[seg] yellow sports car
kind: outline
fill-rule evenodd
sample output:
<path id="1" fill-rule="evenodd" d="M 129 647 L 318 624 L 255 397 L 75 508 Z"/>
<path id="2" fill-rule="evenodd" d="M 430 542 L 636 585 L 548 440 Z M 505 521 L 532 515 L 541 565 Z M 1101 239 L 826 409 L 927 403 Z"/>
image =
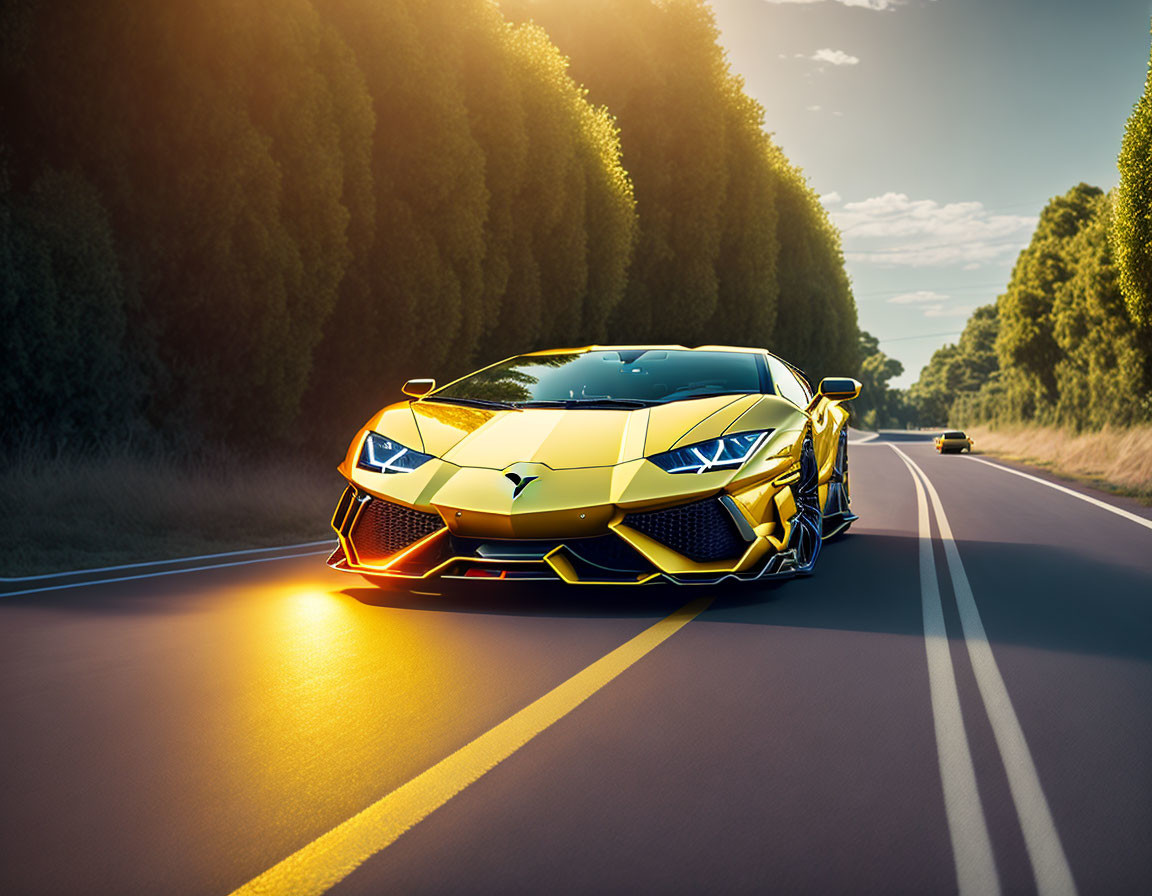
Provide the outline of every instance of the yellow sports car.
<path id="1" fill-rule="evenodd" d="M 947 431 L 934 438 L 934 445 L 938 453 L 948 453 L 952 452 L 961 453 L 965 451 L 971 452 L 974 442 L 963 431 Z"/>
<path id="2" fill-rule="evenodd" d="M 799 370 L 765 350 L 719 346 L 592 346 L 536 352 L 504 360 L 436 389 L 435 380 L 409 380 L 403 391 L 413 399 L 389 406 L 373 416 L 353 440 L 339 471 L 349 482 L 331 520 L 340 544 L 327 562 L 335 569 L 358 573 L 376 583 L 433 578 L 562 581 L 568 583 L 636 585 L 660 580 L 689 584 L 789 576 L 813 571 L 823 539 L 847 529 L 856 517 L 850 512 L 845 402 L 858 396 L 861 384 L 850 378 L 825 378 L 814 396 Z"/>

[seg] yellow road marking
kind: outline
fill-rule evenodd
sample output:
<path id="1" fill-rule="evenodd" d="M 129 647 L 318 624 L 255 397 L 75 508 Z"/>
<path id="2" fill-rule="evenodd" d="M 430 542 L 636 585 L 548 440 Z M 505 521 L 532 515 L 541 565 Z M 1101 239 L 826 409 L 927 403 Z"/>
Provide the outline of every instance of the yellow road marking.
<path id="1" fill-rule="evenodd" d="M 401 835 L 578 706 L 702 613 L 714 599 L 710 597 L 694 600 L 619 647 L 413 779 L 291 855 L 235 891 L 233 896 L 251 896 L 271 894 L 323 894 L 373 855 L 395 842 Z"/>

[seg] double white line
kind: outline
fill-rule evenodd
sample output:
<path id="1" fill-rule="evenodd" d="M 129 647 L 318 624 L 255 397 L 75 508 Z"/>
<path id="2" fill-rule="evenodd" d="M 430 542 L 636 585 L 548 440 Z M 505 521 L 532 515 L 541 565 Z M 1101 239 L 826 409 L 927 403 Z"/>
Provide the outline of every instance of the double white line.
<path id="1" fill-rule="evenodd" d="M 946 515 L 935 488 L 919 466 L 898 447 L 889 444 L 910 469 L 917 492 L 920 567 L 924 625 L 932 706 L 947 819 L 961 894 L 1000 894 L 1000 885 L 963 720 L 939 591 L 926 495 L 930 498 L 943 545 L 968 653 L 980 693 L 1004 767 L 1039 894 L 1043 896 L 1072 896 L 1077 889 L 1021 726 L 992 651 Z"/>

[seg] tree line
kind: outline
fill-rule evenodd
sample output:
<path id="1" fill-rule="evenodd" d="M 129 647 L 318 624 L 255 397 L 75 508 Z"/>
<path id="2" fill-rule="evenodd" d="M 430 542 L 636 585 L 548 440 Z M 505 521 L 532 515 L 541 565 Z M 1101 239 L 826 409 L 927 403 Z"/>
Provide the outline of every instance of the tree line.
<path id="1" fill-rule="evenodd" d="M 0 8 L 0 347 L 5 359 L 0 395 L 4 447 L 45 433 L 78 446 L 100 438 L 191 439 L 249 446 L 338 442 L 412 375 L 446 378 L 519 351 L 603 341 L 750 344 L 768 346 L 813 374 L 854 373 L 861 357 L 856 312 L 836 232 L 800 171 L 764 133 L 763 111 L 728 67 L 712 14 L 702 0 L 488 2 L 484 0 L 280 0 L 276 4 L 155 0 L 33 0 Z"/>
<path id="2" fill-rule="evenodd" d="M 993 304 L 977 309 L 967 323 L 958 343 L 937 350 L 910 392 L 920 417 L 927 424 L 950 422 L 957 426 L 988 422 L 1030 422 L 1094 430 L 1106 425 L 1130 425 L 1152 420 L 1152 329 L 1139 313 L 1139 306 L 1125 300 L 1114 235 L 1119 214 L 1116 194 L 1081 183 L 1045 206 L 1029 245 L 1021 252 L 1006 290 Z"/>
<path id="3" fill-rule="evenodd" d="M 1047 203 L 1028 246 L 1020 253 L 1006 290 L 994 303 L 975 310 L 956 345 L 947 345 L 935 353 L 907 397 L 924 425 L 1014 422 L 1033 422 L 1085 429 L 1152 422 L 1152 63 L 1145 89 L 1128 122 L 1119 157 L 1120 183 L 1111 193 L 1082 183 Z"/>

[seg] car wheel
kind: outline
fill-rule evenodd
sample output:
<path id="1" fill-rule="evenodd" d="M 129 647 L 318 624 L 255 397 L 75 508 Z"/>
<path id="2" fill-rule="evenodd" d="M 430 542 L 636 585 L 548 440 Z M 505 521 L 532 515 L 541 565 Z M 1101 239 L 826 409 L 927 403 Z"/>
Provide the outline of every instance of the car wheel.
<path id="1" fill-rule="evenodd" d="M 847 532 L 856 517 L 851 511 L 845 485 L 848 477 L 848 437 L 846 429 L 842 429 L 839 437 L 836 456 L 828 485 L 827 495 L 823 509 L 822 536 L 824 540 L 839 536 Z"/>
<path id="2" fill-rule="evenodd" d="M 794 494 L 798 512 L 791 540 L 791 547 L 795 552 L 796 574 L 809 575 L 813 570 L 822 545 L 823 516 L 819 499 L 818 467 L 812 436 L 808 432 L 803 441 L 800 464 L 800 475 Z"/>

